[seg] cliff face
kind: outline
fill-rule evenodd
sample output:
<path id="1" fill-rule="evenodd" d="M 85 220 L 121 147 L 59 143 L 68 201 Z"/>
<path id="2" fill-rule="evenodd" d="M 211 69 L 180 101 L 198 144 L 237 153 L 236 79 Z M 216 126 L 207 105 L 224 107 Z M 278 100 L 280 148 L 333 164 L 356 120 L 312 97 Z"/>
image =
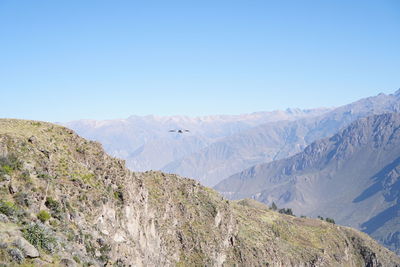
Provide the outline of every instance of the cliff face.
<path id="1" fill-rule="evenodd" d="M 125 168 L 123 161 L 107 156 L 98 143 L 86 141 L 68 129 L 48 123 L 5 119 L 0 122 L 0 263 L 13 265 L 22 264 L 33 264 L 37 266 L 91 266 L 167 266 L 172 265 L 191 266 L 195 265 L 228 266 L 234 263 L 241 265 L 256 265 L 313 266 L 330 265 L 353 266 L 400 266 L 400 259 L 364 234 L 351 229 L 312 219 L 303 219 L 279 214 L 253 201 L 229 202 L 211 189 L 203 187 L 196 181 L 158 172 L 132 173 Z"/>

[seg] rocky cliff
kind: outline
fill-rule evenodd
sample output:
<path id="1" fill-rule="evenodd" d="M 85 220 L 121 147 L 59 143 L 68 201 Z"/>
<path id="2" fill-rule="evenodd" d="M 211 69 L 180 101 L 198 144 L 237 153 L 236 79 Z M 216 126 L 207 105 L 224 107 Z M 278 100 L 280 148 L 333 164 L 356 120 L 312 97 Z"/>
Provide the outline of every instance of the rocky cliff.
<path id="1" fill-rule="evenodd" d="M 4 265 L 65 266 L 228 266 L 235 264 L 242 266 L 270 265 L 275 266 L 400 266 L 400 259 L 366 235 L 352 229 L 317 220 L 300 218 L 279 214 L 258 203 L 251 201 L 229 202 L 211 189 L 202 186 L 196 181 L 158 172 L 133 173 L 126 169 L 123 161 L 107 156 L 99 144 L 82 139 L 69 129 L 47 123 L 40 122 L 2 119 L 0 125 L 0 262 Z"/>

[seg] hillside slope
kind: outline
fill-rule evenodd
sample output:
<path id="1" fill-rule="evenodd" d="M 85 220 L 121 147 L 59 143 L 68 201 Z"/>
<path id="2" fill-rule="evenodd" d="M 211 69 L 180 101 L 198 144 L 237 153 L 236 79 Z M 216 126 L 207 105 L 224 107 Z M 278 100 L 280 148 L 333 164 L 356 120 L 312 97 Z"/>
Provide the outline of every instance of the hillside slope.
<path id="1" fill-rule="evenodd" d="M 319 139 L 331 136 L 355 120 L 372 115 L 390 112 L 400 112 L 400 89 L 391 95 L 380 94 L 376 96 L 366 98 L 335 109 L 317 116 L 290 121 L 284 121 L 272 122 L 260 125 L 234 135 L 222 139 L 192 154 L 182 158 L 165 166 L 162 170 L 169 173 L 177 173 L 183 176 L 192 177 L 198 180 L 203 184 L 209 186 L 213 186 L 229 176 L 241 171 L 254 165 L 284 158 L 291 156 L 301 151 L 309 144 Z"/>
<path id="2" fill-rule="evenodd" d="M 234 264 L 250 266 L 271 265 L 302 266 L 400 266 L 400 259 L 367 236 L 355 230 L 312 219 L 302 219 L 279 214 L 246 201 L 237 203 L 225 200 L 213 190 L 202 186 L 196 181 L 158 172 L 133 173 L 124 168 L 124 162 L 106 155 L 98 143 L 86 141 L 68 129 L 48 123 L 5 119 L 0 121 L 0 197 L 0 263 L 12 265 L 32 263 L 36 266 L 131 266 L 230 266 Z"/>
<path id="3" fill-rule="evenodd" d="M 279 206 L 292 208 L 296 213 L 315 217 L 319 215 L 326 217 L 333 217 L 338 223 L 357 228 L 364 231 L 398 253 L 400 253 L 400 114 L 395 113 L 372 116 L 358 120 L 346 128 L 330 138 L 317 141 L 306 147 L 304 151 L 290 158 L 254 166 L 223 181 L 214 188 L 233 199 L 248 197 L 270 204 L 274 201 Z"/>

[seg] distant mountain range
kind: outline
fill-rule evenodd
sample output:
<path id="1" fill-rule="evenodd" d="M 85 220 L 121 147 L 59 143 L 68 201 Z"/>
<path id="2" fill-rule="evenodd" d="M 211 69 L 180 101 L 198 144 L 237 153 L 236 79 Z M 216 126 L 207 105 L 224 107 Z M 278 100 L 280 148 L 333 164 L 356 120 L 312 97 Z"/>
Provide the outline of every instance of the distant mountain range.
<path id="1" fill-rule="evenodd" d="M 383 94 L 373 97 L 366 98 L 350 104 L 337 108 L 316 116 L 311 116 L 295 120 L 278 121 L 265 123 L 233 135 L 228 136 L 198 151 L 172 163 L 163 168 L 164 171 L 198 179 L 202 183 L 209 186 L 213 186 L 225 178 L 235 173 L 257 164 L 284 158 L 299 152 L 307 145 L 318 139 L 331 136 L 354 120 L 374 114 L 379 114 L 387 112 L 396 112 L 400 111 L 400 90 L 393 94 L 387 95 Z"/>
<path id="2" fill-rule="evenodd" d="M 325 108 L 308 110 L 288 109 L 284 111 L 262 112 L 240 115 L 224 115 L 200 117 L 173 116 L 169 117 L 147 116 L 132 116 L 126 119 L 101 121 L 89 120 L 82 120 L 69 122 L 62 125 L 73 129 L 82 136 L 102 143 L 107 152 L 114 156 L 125 159 L 129 168 L 136 171 L 157 170 L 165 169 L 165 166 L 170 164 L 199 151 L 224 138 L 250 129 L 258 125 L 266 123 L 286 120 L 290 121 L 308 117 L 318 116 L 330 110 Z M 187 129 L 191 132 L 177 133 L 170 133 L 170 129 Z"/>
<path id="3" fill-rule="evenodd" d="M 301 151 L 309 144 L 319 139 L 331 136 L 354 120 L 374 114 L 400 111 L 400 90 L 395 93 L 387 95 L 383 94 L 363 99 L 347 105 L 333 109 L 324 108 L 307 110 L 291 109 L 284 111 L 262 112 L 233 116 L 223 115 L 192 118 L 183 116 L 162 117 L 152 116 L 133 116 L 125 119 L 101 121 L 89 120 L 74 121 L 63 124 L 84 137 L 101 142 L 107 152 L 114 156 L 125 159 L 129 168 L 135 171 L 158 170 L 194 178 L 208 186 L 213 186 L 227 177 L 259 163 L 263 163 L 291 156 Z M 169 129 L 181 129 L 189 129 L 190 133 L 170 133 Z"/>
<path id="4" fill-rule="evenodd" d="M 289 158 L 257 165 L 234 175 L 219 183 L 215 188 L 231 199 L 252 198 L 267 204 L 274 202 L 280 207 L 290 207 L 299 215 L 333 217 L 339 224 L 346 225 L 360 229 L 396 252 L 400 254 L 400 113 L 389 113 L 360 119 L 354 122 L 340 132 L 329 138 L 319 140 L 306 147 L 304 151 Z"/>

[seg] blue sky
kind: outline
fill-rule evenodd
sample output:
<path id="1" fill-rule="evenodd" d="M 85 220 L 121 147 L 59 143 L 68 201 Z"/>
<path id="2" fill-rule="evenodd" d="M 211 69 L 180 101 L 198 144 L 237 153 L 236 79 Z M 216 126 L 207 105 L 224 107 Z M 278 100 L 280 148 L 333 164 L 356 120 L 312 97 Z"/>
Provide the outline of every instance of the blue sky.
<path id="1" fill-rule="evenodd" d="M 235 114 L 292 107 L 308 108 L 324 106 L 336 106 L 381 92 L 391 93 L 400 87 L 400 1 L 316 1 L 251 1 L 89 1 L 12 1 L 0 0 L 0 117 L 22 118 L 52 121 L 65 121 L 84 118 L 102 119 L 123 118 L 134 114 L 181 115 Z"/>

